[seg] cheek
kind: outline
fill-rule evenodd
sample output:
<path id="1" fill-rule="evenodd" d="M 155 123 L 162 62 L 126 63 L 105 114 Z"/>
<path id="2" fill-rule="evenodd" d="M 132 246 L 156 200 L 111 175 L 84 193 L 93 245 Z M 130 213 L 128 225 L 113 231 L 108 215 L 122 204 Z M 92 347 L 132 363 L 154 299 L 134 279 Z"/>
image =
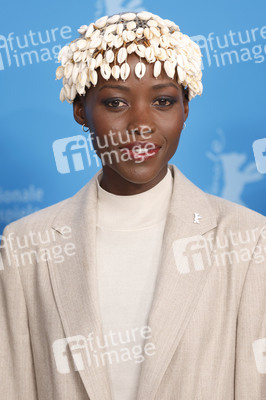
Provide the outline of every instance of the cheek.
<path id="1" fill-rule="evenodd" d="M 122 132 L 126 130 L 127 126 L 126 121 L 121 114 L 108 112 L 102 109 L 103 110 L 98 110 L 91 115 L 91 125 L 95 133 L 100 136 L 106 135 L 112 131 L 113 132 L 118 132 L 118 131 Z"/>

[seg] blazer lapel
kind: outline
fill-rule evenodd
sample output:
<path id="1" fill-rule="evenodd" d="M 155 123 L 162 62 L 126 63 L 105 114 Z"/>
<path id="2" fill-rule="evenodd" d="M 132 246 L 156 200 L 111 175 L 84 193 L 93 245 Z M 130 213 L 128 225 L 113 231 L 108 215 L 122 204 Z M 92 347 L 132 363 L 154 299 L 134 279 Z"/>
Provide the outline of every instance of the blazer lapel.
<path id="1" fill-rule="evenodd" d="M 96 229 L 97 191 L 96 178 L 100 172 L 99 170 L 90 182 L 74 196 L 63 203 L 61 211 L 56 217 L 52 226 L 57 235 L 57 244 L 63 247 L 67 241 L 63 237 L 65 225 L 71 228 L 71 241 L 75 246 L 75 256 L 66 257 L 61 265 L 49 261 L 49 270 L 56 301 L 65 333 L 73 359 L 77 359 L 77 351 L 84 360 L 77 362 L 76 369 L 80 375 L 90 400 L 112 400 L 106 367 L 101 365 L 97 366 L 96 361 L 92 359 L 87 338 L 90 334 L 99 338 L 103 344 L 103 338 L 99 306 L 96 267 Z"/>
<path id="2" fill-rule="evenodd" d="M 217 226 L 216 216 L 205 194 L 185 177 L 174 165 L 169 165 L 174 178 L 173 191 L 162 244 L 162 264 L 158 273 L 154 297 L 149 317 L 148 325 L 151 329 L 151 342 L 155 345 L 154 356 L 144 356 L 137 400 L 153 400 L 166 370 L 175 352 L 199 299 L 208 275 L 211 265 L 211 257 L 206 247 L 206 241 L 207 233 Z M 199 223 L 194 222 L 195 213 L 200 215 Z M 193 256 L 196 260 L 193 265 Z"/>

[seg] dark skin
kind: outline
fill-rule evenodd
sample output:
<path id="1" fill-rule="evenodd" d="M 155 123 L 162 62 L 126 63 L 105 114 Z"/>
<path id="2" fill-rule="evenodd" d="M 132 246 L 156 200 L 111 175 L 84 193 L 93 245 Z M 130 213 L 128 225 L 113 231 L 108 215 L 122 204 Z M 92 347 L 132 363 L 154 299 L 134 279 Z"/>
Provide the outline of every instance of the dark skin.
<path id="1" fill-rule="evenodd" d="M 119 158 L 113 157 L 108 162 L 108 157 L 104 158 L 102 178 L 100 184 L 103 189 L 117 195 L 134 195 L 149 190 L 161 181 L 166 175 L 169 161 L 176 152 L 184 123 L 187 118 L 189 111 L 187 92 L 177 81 L 176 76 L 172 79 L 168 77 L 163 68 L 161 73 L 156 79 L 153 75 L 154 64 L 142 60 L 146 65 L 145 75 L 140 79 L 134 74 L 134 68 L 140 58 L 134 53 L 129 55 L 127 61 L 130 66 L 130 76 L 124 81 L 120 79 L 116 80 L 112 77 L 107 81 L 98 72 L 98 83 L 87 90 L 85 96 L 77 96 L 73 104 L 74 119 L 81 125 L 85 124 L 93 134 L 93 145 L 99 157 L 101 153 L 115 151 Z M 121 156 L 119 137 L 124 141 L 131 135 L 131 142 L 138 141 L 151 142 L 161 147 L 158 153 L 145 161 L 139 162 Z M 108 138 L 108 147 L 101 149 L 97 146 L 96 135 L 101 146 L 105 143 L 104 136 Z M 114 145 L 108 135 L 112 129 Z M 117 88 L 107 87 L 115 84 Z M 142 127 L 146 125 L 146 131 Z"/>

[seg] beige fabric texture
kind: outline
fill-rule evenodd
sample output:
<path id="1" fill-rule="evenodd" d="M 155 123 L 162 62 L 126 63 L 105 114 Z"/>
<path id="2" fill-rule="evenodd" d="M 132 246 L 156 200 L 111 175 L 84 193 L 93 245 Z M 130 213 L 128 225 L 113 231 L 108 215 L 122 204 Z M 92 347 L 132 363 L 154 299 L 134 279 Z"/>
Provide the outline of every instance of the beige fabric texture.
<path id="1" fill-rule="evenodd" d="M 176 166 L 169 165 L 174 178 L 173 191 L 166 222 L 162 246 L 163 256 L 157 280 L 149 321 L 155 352 L 154 356 L 146 356 L 142 364 L 137 400 L 266 400 L 266 217 L 249 209 L 204 192 L 186 178 Z M 110 390 L 106 366 L 92 363 L 76 370 L 70 356 L 70 347 L 73 358 L 77 360 L 77 349 L 71 346 L 61 349 L 61 368 L 69 367 L 69 371 L 62 373 L 56 363 L 53 344 L 60 339 L 78 337 L 80 346 L 87 347 L 82 341 L 90 332 L 102 338 L 97 285 L 95 242 L 96 238 L 97 176 L 99 172 L 73 197 L 12 223 L 4 230 L 1 248 L 0 294 L 0 400 L 111 400 Z M 19 250 L 17 238 L 22 240 L 25 235 L 31 238 L 29 247 Z M 48 231 L 50 239 L 45 244 L 36 239 L 39 231 L 43 239 Z M 64 251 L 63 260 L 55 256 L 55 247 Z M 204 243 L 214 244 L 211 251 L 204 250 Z M 242 241 L 249 236 L 245 243 L 240 243 L 238 232 L 242 232 Z M 254 352 L 253 343 L 259 343 L 259 349 Z M 195 222 L 195 213 L 200 215 L 199 223 Z M 225 237 L 231 237 L 224 249 Z"/>

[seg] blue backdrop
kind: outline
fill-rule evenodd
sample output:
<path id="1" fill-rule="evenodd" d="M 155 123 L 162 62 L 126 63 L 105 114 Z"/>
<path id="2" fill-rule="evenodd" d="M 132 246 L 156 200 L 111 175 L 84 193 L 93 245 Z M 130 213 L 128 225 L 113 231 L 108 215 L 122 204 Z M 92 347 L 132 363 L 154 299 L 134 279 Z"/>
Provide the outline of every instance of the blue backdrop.
<path id="1" fill-rule="evenodd" d="M 80 155 L 89 151 L 85 146 L 85 135 L 78 158 L 78 148 L 72 167 L 60 161 L 60 150 L 72 136 L 82 135 L 81 126 L 74 121 L 72 105 L 60 102 L 59 97 L 62 81 L 56 81 L 57 56 L 59 49 L 78 36 L 77 30 L 81 25 L 89 23 L 102 16 L 128 10 L 139 11 L 144 9 L 176 22 L 182 31 L 192 37 L 202 47 L 203 59 L 203 95 L 191 100 L 187 127 L 182 134 L 179 147 L 171 162 L 177 165 L 186 176 L 205 191 L 244 205 L 266 215 L 266 131 L 265 126 L 266 60 L 266 3 L 261 0 L 236 2 L 226 0 L 218 2 L 206 1 L 181 2 L 170 0 L 166 2 L 145 0 L 108 0 L 69 2 L 47 0 L 42 2 L 16 0 L 2 5 L 0 35 L 1 127 L 0 234 L 5 226 L 12 221 L 71 196 L 87 183 L 99 168 L 94 157 L 89 153 L 86 164 Z"/>

